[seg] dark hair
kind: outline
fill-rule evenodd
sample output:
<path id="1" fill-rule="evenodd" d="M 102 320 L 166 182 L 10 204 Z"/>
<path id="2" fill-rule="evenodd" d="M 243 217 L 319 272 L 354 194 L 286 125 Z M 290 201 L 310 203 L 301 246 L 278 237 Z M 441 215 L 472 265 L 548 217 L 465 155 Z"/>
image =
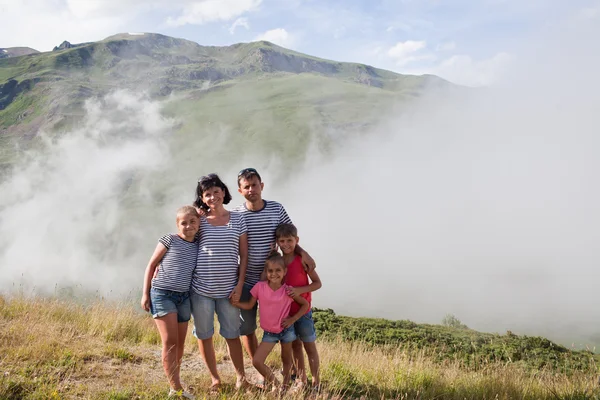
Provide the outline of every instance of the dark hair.
<path id="1" fill-rule="evenodd" d="M 285 223 L 279 225 L 276 230 L 275 233 L 276 238 L 278 239 L 282 237 L 296 237 L 298 236 L 297 232 L 297 228 L 291 223 Z"/>
<path id="2" fill-rule="evenodd" d="M 249 180 L 254 177 L 258 178 L 259 182 L 262 182 L 260 174 L 258 173 L 256 169 L 252 168 L 246 168 L 241 170 L 238 174 L 237 183 L 238 181 L 238 186 L 239 188 L 241 179 L 244 179 Z"/>
<path id="3" fill-rule="evenodd" d="M 283 258 L 277 251 L 272 251 L 269 255 L 265 262 L 265 267 L 270 263 L 278 263 L 282 265 L 284 269 L 288 269 Z"/>
<path id="4" fill-rule="evenodd" d="M 204 192 L 214 187 L 220 187 L 224 192 L 223 204 L 228 204 L 233 199 L 226 185 L 222 181 L 217 174 L 212 173 L 201 177 L 198 181 L 196 192 L 196 198 L 194 202 L 195 206 L 204 210 L 208 212 L 209 208 L 202 200 L 202 196 Z"/>

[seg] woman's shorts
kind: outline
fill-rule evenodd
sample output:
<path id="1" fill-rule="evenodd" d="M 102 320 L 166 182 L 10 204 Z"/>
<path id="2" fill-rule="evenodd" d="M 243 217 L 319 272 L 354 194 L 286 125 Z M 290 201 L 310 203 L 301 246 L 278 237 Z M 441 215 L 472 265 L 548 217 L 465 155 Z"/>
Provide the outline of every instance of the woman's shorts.
<path id="1" fill-rule="evenodd" d="M 290 326 L 279 333 L 273 333 L 266 331 L 264 331 L 262 339 L 263 342 L 272 343 L 276 343 L 280 342 L 283 344 L 290 343 L 296 340 L 296 334 L 294 328 L 294 326 Z"/>
<path id="2" fill-rule="evenodd" d="M 179 292 L 166 290 L 155 288 L 151 288 L 150 295 L 150 311 L 154 319 L 155 318 L 163 317 L 170 313 L 177 313 L 177 320 L 181 323 L 190 321 L 191 315 L 191 309 L 189 292 Z"/>
<path id="3" fill-rule="evenodd" d="M 214 335 L 214 315 L 217 314 L 220 327 L 219 333 L 226 339 L 234 339 L 240 337 L 240 326 L 241 322 L 240 315 L 240 310 L 232 305 L 228 298 L 212 298 L 200 295 L 192 292 L 190 296 L 194 321 L 194 326 L 193 333 L 196 338 L 202 340 L 210 338 Z"/>
<path id="4" fill-rule="evenodd" d="M 315 342 L 317 337 L 311 310 L 306 314 L 296 321 L 294 325 L 295 331 L 297 336 L 302 342 L 307 343 Z"/>

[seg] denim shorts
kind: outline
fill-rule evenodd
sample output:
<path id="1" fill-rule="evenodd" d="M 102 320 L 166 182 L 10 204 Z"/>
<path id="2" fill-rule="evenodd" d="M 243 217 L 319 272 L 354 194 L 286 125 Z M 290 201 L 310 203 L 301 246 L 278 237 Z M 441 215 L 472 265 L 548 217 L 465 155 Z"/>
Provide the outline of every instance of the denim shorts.
<path id="1" fill-rule="evenodd" d="M 241 310 L 240 316 L 241 320 L 240 334 L 246 336 L 244 335 L 249 335 L 255 332 L 257 328 L 257 303 L 251 310 Z M 243 287 L 242 293 L 240 299 L 241 302 L 246 302 L 250 300 L 251 295 L 250 291 L 253 287 L 253 285 L 247 284 L 245 283 Z"/>
<path id="2" fill-rule="evenodd" d="M 234 339 L 240 337 L 240 310 L 232 305 L 228 298 L 211 298 L 191 292 L 190 296 L 192 313 L 194 320 L 194 326 L 193 333 L 196 338 L 202 340 L 210 338 L 214 335 L 214 315 L 216 313 L 220 326 L 219 334 L 226 339 Z"/>
<path id="3" fill-rule="evenodd" d="M 191 315 L 191 309 L 189 292 L 179 292 L 166 290 L 155 288 L 151 288 L 150 295 L 150 311 L 154 319 L 155 318 L 163 317 L 170 313 L 177 313 L 177 320 L 181 323 L 190 321 Z"/>
<path id="4" fill-rule="evenodd" d="M 296 334 L 294 328 L 294 326 L 290 326 L 279 333 L 272 333 L 265 330 L 262 339 L 263 342 L 272 343 L 276 343 L 280 342 L 283 344 L 290 343 L 296 340 Z"/>
<path id="5" fill-rule="evenodd" d="M 297 337 L 303 342 L 308 343 L 315 342 L 317 337 L 311 310 L 295 322 L 294 326 Z"/>

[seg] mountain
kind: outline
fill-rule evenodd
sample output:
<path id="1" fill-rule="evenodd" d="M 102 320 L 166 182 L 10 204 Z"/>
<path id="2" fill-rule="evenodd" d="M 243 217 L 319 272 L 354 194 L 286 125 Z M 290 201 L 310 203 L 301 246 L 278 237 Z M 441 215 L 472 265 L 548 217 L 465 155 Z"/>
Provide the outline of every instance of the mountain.
<path id="1" fill-rule="evenodd" d="M 28 47 L 12 47 L 10 48 L 0 48 L 0 59 L 2 58 L 17 57 L 32 54 L 36 54 L 40 52 L 36 50 Z"/>
<path id="2" fill-rule="evenodd" d="M 376 122 L 379 115 L 399 103 L 404 103 L 422 95 L 427 88 L 448 88 L 454 86 L 438 77 L 429 75 L 417 76 L 403 75 L 361 64 L 330 61 L 289 50 L 265 41 L 239 44 L 223 47 L 203 46 L 191 41 L 150 33 L 121 33 L 100 41 L 73 45 L 66 41 L 50 52 L 23 52 L 21 56 L 0 58 L 0 164 L 10 164 L 16 156 L 15 145 L 22 149 L 35 144 L 38 131 L 57 133 L 75 126 L 83 114 L 83 105 L 87 99 L 101 96 L 118 89 L 145 91 L 154 99 L 170 99 L 165 112 L 182 121 L 179 127 L 181 132 L 202 130 L 209 122 L 214 126 L 224 124 L 231 130 L 257 141 L 269 139 L 273 126 L 284 126 L 289 135 L 299 136 L 313 135 L 326 145 L 332 141 L 326 133 L 342 129 L 350 134 L 363 131 Z M 305 139 L 293 143 L 307 145 Z"/>

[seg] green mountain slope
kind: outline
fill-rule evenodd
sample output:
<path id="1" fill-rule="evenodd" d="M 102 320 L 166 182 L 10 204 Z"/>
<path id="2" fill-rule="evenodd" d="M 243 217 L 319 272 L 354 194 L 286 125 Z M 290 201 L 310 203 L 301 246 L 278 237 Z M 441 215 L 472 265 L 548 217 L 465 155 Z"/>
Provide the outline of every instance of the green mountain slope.
<path id="1" fill-rule="evenodd" d="M 285 49 L 268 42 L 243 43 L 225 47 L 205 46 L 186 40 L 150 33 L 144 34 L 119 34 L 98 42 L 72 45 L 66 42 L 54 51 L 0 59 L 0 164 L 10 164 L 15 156 L 15 145 L 22 149 L 35 143 L 36 132 L 42 130 L 52 133 L 70 128 L 82 117 L 84 100 L 119 89 L 143 91 L 158 99 L 170 99 L 166 112 L 182 121 L 179 132 L 204 132 L 220 125 L 237 132 L 238 146 L 252 144 L 260 147 L 263 140 L 273 139 L 277 149 L 277 132 L 285 131 L 294 138 L 291 142 L 295 147 L 316 139 L 326 146 L 332 143 L 331 132 L 342 129 L 350 134 L 361 131 L 376 121 L 378 116 L 393 105 L 414 99 L 431 87 L 453 87 L 447 82 L 434 76 L 414 76 L 402 75 L 360 64 L 329 61 Z"/>

